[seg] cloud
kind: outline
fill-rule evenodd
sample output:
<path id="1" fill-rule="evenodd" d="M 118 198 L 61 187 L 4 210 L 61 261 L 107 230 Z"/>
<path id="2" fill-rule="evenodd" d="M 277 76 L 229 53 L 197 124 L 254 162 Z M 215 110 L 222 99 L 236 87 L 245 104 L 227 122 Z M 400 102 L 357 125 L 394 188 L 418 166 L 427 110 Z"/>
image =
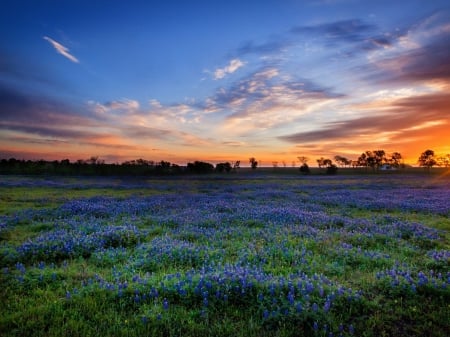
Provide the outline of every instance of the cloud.
<path id="1" fill-rule="evenodd" d="M 253 41 L 248 41 L 241 45 L 237 50 L 238 55 L 257 54 L 267 55 L 268 54 L 279 53 L 292 45 L 289 41 L 281 39 L 274 41 L 269 41 L 262 43 L 258 44 Z"/>
<path id="2" fill-rule="evenodd" d="M 48 41 L 56 50 L 57 52 L 65 57 L 71 61 L 75 63 L 79 63 L 79 61 L 76 57 L 69 53 L 69 49 L 56 41 L 46 36 L 44 36 L 43 39 Z"/>
<path id="3" fill-rule="evenodd" d="M 144 111 L 142 116 L 150 120 L 157 125 L 162 125 L 167 126 L 174 127 L 178 124 L 178 127 L 188 125 L 198 124 L 200 121 L 201 114 L 199 110 L 199 105 L 195 103 L 177 103 L 165 105 L 155 99 L 149 101 L 150 108 L 148 110 Z"/>
<path id="4" fill-rule="evenodd" d="M 120 100 L 115 100 L 104 103 L 103 104 L 98 102 L 92 101 L 93 100 L 86 102 L 90 108 L 96 115 L 98 117 L 104 118 L 107 113 L 131 114 L 138 111 L 140 107 L 139 102 L 131 99 L 124 98 Z"/>
<path id="5" fill-rule="evenodd" d="M 135 110 L 139 109 L 140 105 L 138 101 L 124 98 L 126 99 L 116 101 L 112 101 L 105 104 L 105 106 L 111 109 L 118 110 Z"/>
<path id="6" fill-rule="evenodd" d="M 364 111 L 368 116 L 327 123 L 315 130 L 295 133 L 279 137 L 281 140 L 293 143 L 302 144 L 328 142 L 343 142 L 351 140 L 355 144 L 363 145 L 364 142 L 371 146 L 379 141 L 393 144 L 400 142 L 404 139 L 412 138 L 419 133 L 425 133 L 428 138 L 432 138 L 436 136 L 430 129 L 441 128 L 448 128 L 450 124 L 447 117 L 450 113 L 450 95 L 438 93 L 398 99 L 392 102 L 386 102 L 384 106 L 382 102 L 373 105 L 373 110 Z"/>
<path id="7" fill-rule="evenodd" d="M 407 31 L 407 29 L 399 29 L 393 32 L 381 32 L 379 27 L 371 23 L 368 23 L 360 19 L 351 19 L 313 25 L 293 27 L 290 31 L 294 36 L 301 36 L 301 38 L 318 45 L 324 45 L 330 53 L 334 53 L 335 56 L 340 55 L 346 58 L 352 57 L 376 50 L 382 50 L 390 47 L 396 43 Z"/>
<path id="8" fill-rule="evenodd" d="M 306 79 L 296 78 L 290 74 L 286 74 L 276 67 L 264 66 L 232 83 L 227 87 L 219 88 L 214 95 L 205 100 L 204 110 L 216 116 L 221 115 L 223 122 L 219 128 L 237 134 L 248 134 L 257 129 L 264 130 L 277 127 L 291 122 L 320 105 L 343 96 Z"/>
<path id="9" fill-rule="evenodd" d="M 26 95 L 18 91 L 0 86 L 0 129 L 9 130 L 30 134 L 38 135 L 42 137 L 52 137 L 66 139 L 81 139 L 88 136 L 93 132 L 92 129 L 100 128 L 102 125 L 95 121 L 82 115 L 78 108 L 69 105 L 54 99 L 43 96 L 36 97 Z"/>
<path id="10" fill-rule="evenodd" d="M 126 135 L 132 139 L 164 139 L 168 140 L 173 137 L 173 133 L 171 130 L 142 126 L 134 125 L 123 126 L 122 130 Z"/>
<path id="11" fill-rule="evenodd" d="M 222 68 L 219 68 L 214 71 L 214 79 L 216 80 L 224 78 L 227 74 L 231 74 L 233 73 L 245 65 L 245 63 L 238 59 L 234 59 L 230 61 L 229 65 Z"/>
<path id="12" fill-rule="evenodd" d="M 407 34 L 401 36 L 387 48 L 372 52 L 368 56 L 369 64 L 360 69 L 369 74 L 366 79 L 387 84 L 388 83 L 403 83 L 420 82 L 438 80 L 450 82 L 450 18 L 442 12 L 440 12 L 428 17 L 418 24 L 411 27 L 407 30 Z"/>
<path id="13" fill-rule="evenodd" d="M 317 35 L 324 39 L 330 43 L 343 42 L 358 42 L 366 39 L 367 34 L 373 32 L 376 28 L 374 25 L 368 24 L 359 19 L 353 19 L 351 20 L 345 20 L 315 25 L 305 26 L 298 26 L 291 29 L 291 32 L 295 34 L 310 35 Z"/>

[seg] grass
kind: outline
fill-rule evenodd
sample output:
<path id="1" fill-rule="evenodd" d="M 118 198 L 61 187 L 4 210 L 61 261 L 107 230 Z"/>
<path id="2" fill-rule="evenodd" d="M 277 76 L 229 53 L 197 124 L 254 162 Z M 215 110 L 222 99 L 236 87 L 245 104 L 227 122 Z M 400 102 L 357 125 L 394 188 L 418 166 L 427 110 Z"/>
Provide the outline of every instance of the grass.
<path id="1" fill-rule="evenodd" d="M 417 179 L 418 174 L 319 176 L 308 177 L 267 171 L 263 172 L 181 179 L 50 178 L 6 177 L 0 185 L 0 336 L 286 336 L 448 336 L 450 324 L 450 221 L 449 216 L 450 178 L 424 175 Z"/>

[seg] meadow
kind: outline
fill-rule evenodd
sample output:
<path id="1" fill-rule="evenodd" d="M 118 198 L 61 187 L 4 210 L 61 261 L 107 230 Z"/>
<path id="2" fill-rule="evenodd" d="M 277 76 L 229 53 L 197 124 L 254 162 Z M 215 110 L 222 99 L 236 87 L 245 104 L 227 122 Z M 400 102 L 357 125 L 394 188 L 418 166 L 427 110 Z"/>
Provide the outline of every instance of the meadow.
<path id="1" fill-rule="evenodd" d="M 328 176 L 324 175 L 275 174 L 269 171 L 262 174 L 238 173 L 219 175 L 141 178 L 48 177 L 0 176 L 0 336 L 376 336 L 450 336 L 450 176 L 430 174 L 370 174 Z"/>

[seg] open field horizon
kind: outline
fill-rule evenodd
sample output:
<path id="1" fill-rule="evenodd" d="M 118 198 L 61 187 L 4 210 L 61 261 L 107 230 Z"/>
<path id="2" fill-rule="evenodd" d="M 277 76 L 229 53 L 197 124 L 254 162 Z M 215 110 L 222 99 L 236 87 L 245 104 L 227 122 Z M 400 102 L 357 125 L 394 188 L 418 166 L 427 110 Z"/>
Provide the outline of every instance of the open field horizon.
<path id="1" fill-rule="evenodd" d="M 193 175 L 180 177 L 92 177 L 0 175 L 0 334 L 5 337 L 20 336 L 267 336 L 449 336 L 450 317 L 450 176 L 431 172 L 324 175 L 320 174 L 302 175 L 297 172 L 259 168 L 234 174 Z"/>

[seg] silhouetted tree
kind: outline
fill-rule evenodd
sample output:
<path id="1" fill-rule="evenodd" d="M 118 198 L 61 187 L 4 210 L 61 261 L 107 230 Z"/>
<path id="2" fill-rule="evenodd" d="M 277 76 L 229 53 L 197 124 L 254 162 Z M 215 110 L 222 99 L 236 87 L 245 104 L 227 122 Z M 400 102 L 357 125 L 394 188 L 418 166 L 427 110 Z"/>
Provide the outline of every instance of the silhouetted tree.
<path id="1" fill-rule="evenodd" d="M 318 167 L 321 168 L 324 166 L 325 166 L 324 160 L 326 159 L 322 157 L 316 160 L 318 164 Z"/>
<path id="2" fill-rule="evenodd" d="M 368 167 L 367 157 L 366 153 L 362 153 L 360 156 L 359 158 L 358 156 L 357 162 L 357 166 L 364 167 Z"/>
<path id="3" fill-rule="evenodd" d="M 256 169 L 258 164 L 258 163 L 254 157 L 250 157 L 252 158 L 249 158 L 249 163 L 251 164 L 251 168 L 254 169 Z"/>
<path id="4" fill-rule="evenodd" d="M 156 164 L 154 169 L 156 174 L 162 174 L 164 175 L 170 173 L 171 163 L 167 161 L 163 161 L 163 160 Z"/>
<path id="5" fill-rule="evenodd" d="M 309 174 L 310 173 L 310 169 L 308 165 L 306 164 L 308 163 L 303 163 L 300 167 L 299 169 L 301 173 L 305 174 Z"/>
<path id="6" fill-rule="evenodd" d="M 387 162 L 386 155 L 384 150 L 375 150 L 373 151 L 366 151 L 358 158 L 358 162 L 359 166 L 371 167 L 373 171 L 374 171 L 380 167 L 385 163 Z"/>
<path id="7" fill-rule="evenodd" d="M 434 151 L 428 149 L 422 153 L 418 159 L 418 161 L 419 165 L 429 169 L 433 166 L 437 164 L 437 162 L 435 158 Z"/>
<path id="8" fill-rule="evenodd" d="M 328 174 L 335 174 L 337 171 L 337 166 L 334 164 L 333 163 L 331 159 L 320 157 L 322 158 L 317 159 L 317 162 L 319 166 L 319 168 L 326 167 L 326 171 L 324 171 Z"/>
<path id="9" fill-rule="evenodd" d="M 224 172 L 224 171 L 228 173 L 230 172 L 232 168 L 230 163 L 228 162 L 224 162 L 226 163 L 220 163 L 216 164 L 216 166 L 215 170 L 220 173 Z"/>
<path id="10" fill-rule="evenodd" d="M 436 159 L 437 161 L 437 165 L 440 166 L 446 167 L 450 167 L 450 154 L 446 154 L 446 155 L 441 156 Z"/>
<path id="11" fill-rule="evenodd" d="M 343 156 L 336 155 L 334 158 L 336 162 L 340 165 L 345 167 L 346 166 L 351 164 L 351 160 L 350 160 L 345 157 L 341 157 Z"/>
<path id="12" fill-rule="evenodd" d="M 391 156 L 391 157 L 388 161 L 392 166 L 397 168 L 400 167 L 402 156 L 399 152 L 394 152 Z"/>
<path id="13" fill-rule="evenodd" d="M 214 167 L 212 164 L 200 161 L 196 161 L 193 163 L 189 163 L 187 164 L 187 168 L 188 172 L 195 173 L 210 173 L 214 171 Z"/>
<path id="14" fill-rule="evenodd" d="M 240 168 L 240 162 L 239 160 L 235 162 L 233 166 L 233 171 L 235 171 Z"/>
<path id="15" fill-rule="evenodd" d="M 385 163 L 386 163 L 387 159 L 386 158 L 386 154 L 384 150 L 376 150 L 374 151 L 373 151 L 375 158 L 375 165 L 377 169 Z"/>
<path id="16" fill-rule="evenodd" d="M 330 166 L 333 164 L 331 160 L 329 159 L 324 159 L 323 162 L 323 166 L 329 167 Z"/>
<path id="17" fill-rule="evenodd" d="M 305 156 L 300 156 L 296 158 L 299 160 L 299 161 L 301 165 L 306 164 L 308 162 L 309 158 Z"/>

